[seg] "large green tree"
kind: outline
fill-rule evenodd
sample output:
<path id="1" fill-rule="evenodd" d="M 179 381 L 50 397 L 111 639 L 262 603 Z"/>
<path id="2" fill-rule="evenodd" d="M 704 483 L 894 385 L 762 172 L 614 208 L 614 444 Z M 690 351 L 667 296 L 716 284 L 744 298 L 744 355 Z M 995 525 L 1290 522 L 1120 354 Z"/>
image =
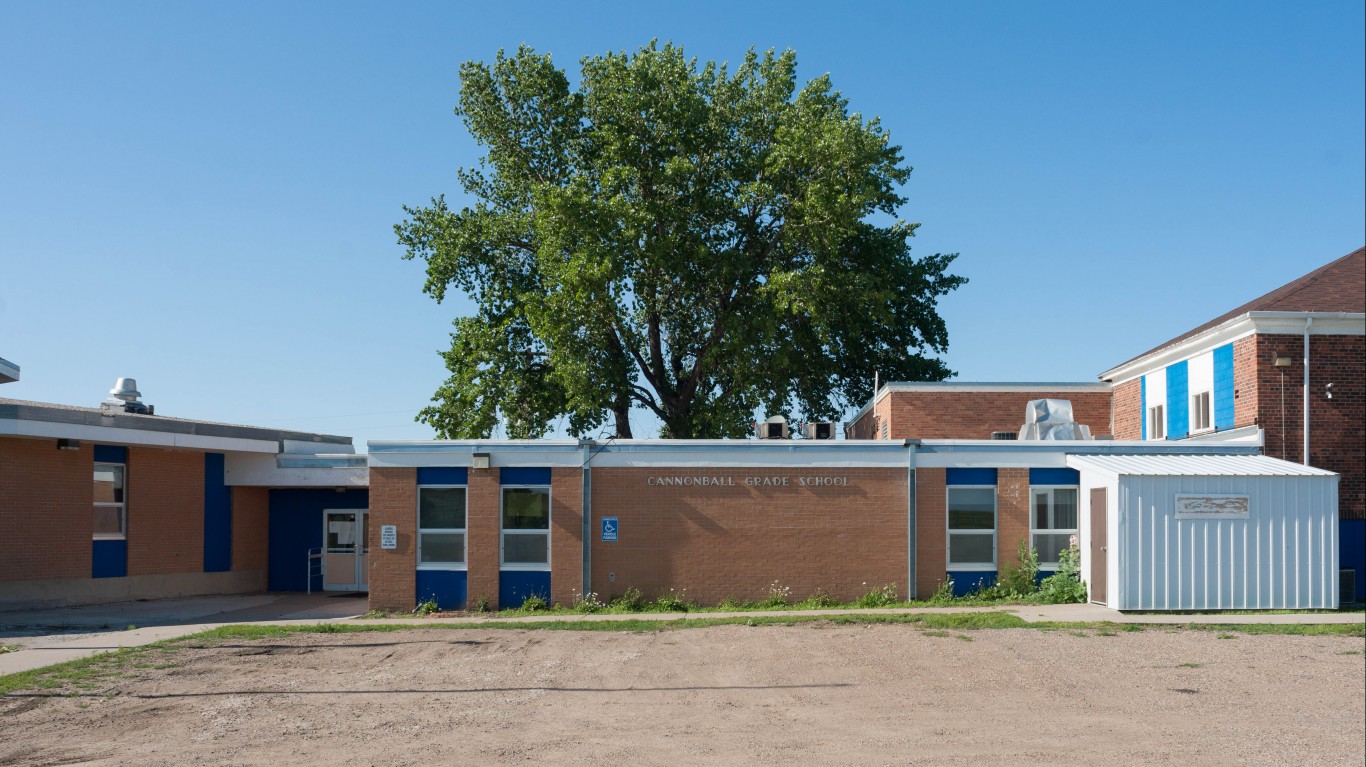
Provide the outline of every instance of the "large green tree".
<path id="1" fill-rule="evenodd" d="M 686 58 L 681 47 L 651 44 L 633 54 L 615 53 L 583 59 L 577 88 L 552 60 L 529 49 L 461 66 L 458 114 L 485 153 L 477 168 L 461 169 L 458 178 L 471 203 L 454 212 L 440 196 L 425 207 L 404 207 L 408 218 L 394 228 L 409 257 L 427 262 L 426 292 L 440 302 L 451 288 L 470 296 L 478 313 L 457 319 L 445 360 L 451 376 L 419 416 L 445 438 L 486 438 L 504 412 L 510 437 L 538 437 L 564 416 L 574 435 L 589 435 L 613 419 L 616 437 L 629 437 L 632 406 L 648 407 L 663 423 L 663 437 L 743 437 L 757 411 L 828 420 L 870 396 L 874 370 L 888 380 L 941 380 L 952 374 L 938 358 L 949 342 L 935 302 L 965 280 L 945 272 L 954 255 L 911 256 L 908 242 L 918 225 L 896 217 L 910 169 L 878 119 L 864 120 L 823 75 L 798 88 L 795 54 L 748 53 L 736 68 Z"/>

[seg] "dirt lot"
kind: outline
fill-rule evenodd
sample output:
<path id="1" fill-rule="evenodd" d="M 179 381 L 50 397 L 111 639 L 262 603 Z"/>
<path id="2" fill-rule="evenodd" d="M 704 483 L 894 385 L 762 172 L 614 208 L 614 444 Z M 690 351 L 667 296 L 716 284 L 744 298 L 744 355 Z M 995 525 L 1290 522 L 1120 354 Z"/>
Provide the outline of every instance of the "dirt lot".
<path id="1" fill-rule="evenodd" d="M 0 764 L 278 765 L 309 764 L 898 764 L 1066 763 L 1083 764 L 1354 764 L 1365 761 L 1366 673 L 1361 638 L 1233 635 L 1155 628 L 1110 636 L 1019 629 L 938 632 L 907 625 L 727 626 L 653 633 L 463 630 L 418 630 L 390 633 L 312 634 L 147 654 L 132 675 L 70 696 L 0 698 Z"/>

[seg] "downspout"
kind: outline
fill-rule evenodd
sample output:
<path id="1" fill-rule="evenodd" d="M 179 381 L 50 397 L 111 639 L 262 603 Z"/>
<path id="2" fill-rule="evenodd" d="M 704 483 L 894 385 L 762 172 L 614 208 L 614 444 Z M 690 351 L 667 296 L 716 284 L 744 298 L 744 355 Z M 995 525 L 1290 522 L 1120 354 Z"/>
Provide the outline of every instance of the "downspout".
<path id="1" fill-rule="evenodd" d="M 920 440 L 905 440 L 904 444 L 908 448 L 907 465 L 907 556 L 908 569 L 907 576 L 908 592 L 908 600 L 914 600 L 917 596 L 917 585 L 916 572 L 917 568 L 916 529 L 917 512 L 916 501 L 916 452 Z"/>
<path id="2" fill-rule="evenodd" d="M 1302 431 L 1303 439 L 1302 456 L 1304 465 L 1309 466 L 1310 460 L 1310 333 L 1313 317 L 1307 317 L 1304 332 L 1303 357 L 1303 401 L 1302 406 L 1303 426 Z"/>
<path id="3" fill-rule="evenodd" d="M 584 600 L 591 591 L 591 559 L 592 529 L 591 496 L 591 471 L 589 467 L 592 455 L 593 440 L 579 440 L 583 458 L 581 466 L 581 486 L 582 490 L 581 505 L 582 514 L 581 533 L 581 571 L 582 593 Z"/>

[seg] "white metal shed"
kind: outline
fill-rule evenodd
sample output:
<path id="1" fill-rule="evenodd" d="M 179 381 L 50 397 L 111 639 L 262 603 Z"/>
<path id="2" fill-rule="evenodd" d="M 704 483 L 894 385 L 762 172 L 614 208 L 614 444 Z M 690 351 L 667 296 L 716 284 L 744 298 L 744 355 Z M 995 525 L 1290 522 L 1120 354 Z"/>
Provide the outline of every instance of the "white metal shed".
<path id="1" fill-rule="evenodd" d="M 1091 601 L 1121 610 L 1302 609 L 1338 607 L 1338 475 L 1328 471 L 1258 455 L 1068 455 L 1067 464 L 1080 472 L 1080 530 L 1082 575 L 1088 582 Z"/>

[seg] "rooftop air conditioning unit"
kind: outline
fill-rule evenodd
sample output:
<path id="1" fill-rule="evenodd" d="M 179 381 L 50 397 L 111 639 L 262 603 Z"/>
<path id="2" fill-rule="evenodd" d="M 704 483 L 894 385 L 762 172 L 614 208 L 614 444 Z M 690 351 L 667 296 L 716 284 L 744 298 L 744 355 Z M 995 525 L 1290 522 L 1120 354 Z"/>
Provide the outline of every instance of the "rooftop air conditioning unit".
<path id="1" fill-rule="evenodd" d="M 804 424 L 802 430 L 802 434 L 805 439 L 814 440 L 831 440 L 835 439 L 835 424 L 831 422 L 813 422 Z"/>
<path id="2" fill-rule="evenodd" d="M 756 437 L 759 439 L 788 439 L 790 435 L 786 419 L 782 416 L 774 416 L 756 425 Z"/>

